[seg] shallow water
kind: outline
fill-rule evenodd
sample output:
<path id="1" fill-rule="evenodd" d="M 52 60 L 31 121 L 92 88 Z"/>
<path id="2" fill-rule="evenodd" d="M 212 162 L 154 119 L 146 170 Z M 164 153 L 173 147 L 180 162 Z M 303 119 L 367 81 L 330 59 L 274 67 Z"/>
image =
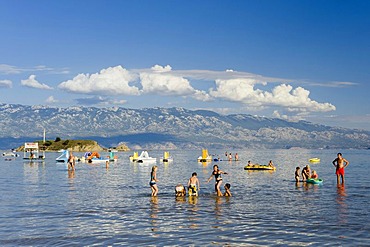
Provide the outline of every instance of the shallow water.
<path id="1" fill-rule="evenodd" d="M 165 245 L 208 245 L 277 246 L 281 245 L 304 246 L 317 244 L 322 245 L 370 245 L 369 226 L 370 215 L 368 175 L 366 171 L 370 150 L 343 150 L 343 156 L 351 162 L 346 171 L 346 185 L 336 186 L 335 168 L 330 164 L 338 151 L 330 150 L 300 150 L 248 150 L 239 152 L 240 162 L 213 162 L 209 164 L 197 163 L 196 158 L 200 155 L 201 151 L 171 151 L 175 161 L 169 164 L 158 163 L 159 196 L 152 198 L 149 184 L 151 164 L 130 163 L 128 157 L 132 153 L 118 153 L 119 160 L 106 169 L 105 164 L 93 165 L 78 162 L 75 172 L 68 172 L 63 164 L 54 163 L 58 153 L 48 153 L 45 162 L 35 163 L 25 162 L 20 158 L 10 161 L 0 160 L 2 172 L 0 176 L 1 193 L 0 208 L 0 246 L 24 245 L 29 246 L 68 246 Z M 294 182 L 294 171 L 296 166 L 304 167 L 312 157 L 321 157 L 321 163 L 310 165 L 324 180 L 323 185 L 316 185 Z M 223 183 L 231 183 L 232 198 L 214 196 L 214 179 L 209 184 L 205 182 L 211 174 L 213 164 L 218 164 L 220 169 L 229 173 L 223 176 Z M 201 183 L 200 197 L 174 198 L 174 188 L 178 183 L 187 184 L 188 179 L 195 170 Z M 277 167 L 275 172 L 258 171 L 250 172 L 243 169 L 248 160 L 266 165 L 271 158 Z M 160 157 L 164 154 L 159 151 L 149 151 L 151 157 Z M 224 150 L 208 150 L 223 156 Z"/>

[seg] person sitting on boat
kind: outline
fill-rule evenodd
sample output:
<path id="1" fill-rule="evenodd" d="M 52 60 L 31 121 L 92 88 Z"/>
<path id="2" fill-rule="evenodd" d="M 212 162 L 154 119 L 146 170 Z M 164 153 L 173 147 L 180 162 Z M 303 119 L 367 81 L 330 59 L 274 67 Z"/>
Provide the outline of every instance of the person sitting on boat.
<path id="1" fill-rule="evenodd" d="M 225 196 L 229 197 L 233 195 L 231 194 L 230 189 L 231 185 L 228 183 L 226 183 L 224 187 L 225 189 L 224 197 Z"/>
<path id="2" fill-rule="evenodd" d="M 186 195 L 186 191 L 185 187 L 181 184 L 179 184 L 175 187 L 175 191 L 176 197 L 178 197 L 185 196 Z"/>
<path id="3" fill-rule="evenodd" d="M 268 164 L 269 167 L 274 167 L 272 160 L 270 160 Z"/>
<path id="4" fill-rule="evenodd" d="M 306 165 L 302 170 L 302 175 L 303 181 L 304 181 L 310 178 L 311 176 L 311 171 L 309 165 Z"/>
<path id="5" fill-rule="evenodd" d="M 318 175 L 315 170 L 312 170 L 311 178 L 314 179 L 318 179 Z"/>

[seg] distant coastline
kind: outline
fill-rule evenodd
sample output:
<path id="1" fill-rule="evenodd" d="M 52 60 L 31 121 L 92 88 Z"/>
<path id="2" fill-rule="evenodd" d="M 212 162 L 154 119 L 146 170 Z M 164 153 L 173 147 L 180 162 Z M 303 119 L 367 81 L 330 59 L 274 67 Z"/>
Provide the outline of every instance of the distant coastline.
<path id="1" fill-rule="evenodd" d="M 57 137 L 54 141 L 52 140 L 46 140 L 44 144 L 43 140 L 33 141 L 38 143 L 41 150 L 53 152 L 61 150 L 67 150 L 76 152 L 99 151 L 108 151 L 109 148 L 104 148 L 97 143 L 96 141 L 92 140 L 70 140 L 72 139 L 63 140 Z M 114 150 L 119 151 L 127 151 L 131 150 L 124 144 L 122 144 L 115 147 L 114 146 Z M 15 149 L 18 153 L 19 152 L 23 151 L 24 147 L 24 145 L 22 145 Z"/>

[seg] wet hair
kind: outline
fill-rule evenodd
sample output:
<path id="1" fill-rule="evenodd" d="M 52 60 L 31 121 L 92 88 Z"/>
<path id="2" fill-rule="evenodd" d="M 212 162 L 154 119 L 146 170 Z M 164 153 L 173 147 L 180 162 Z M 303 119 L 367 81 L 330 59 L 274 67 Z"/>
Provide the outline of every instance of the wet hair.
<path id="1" fill-rule="evenodd" d="M 342 153 L 341 153 L 336 154 L 342 156 Z"/>
<path id="2" fill-rule="evenodd" d="M 194 172 L 193 171 L 192 176 L 197 176 L 197 174 L 198 173 Z"/>
<path id="3" fill-rule="evenodd" d="M 228 183 L 226 183 L 225 186 L 225 188 L 230 189 L 231 185 Z"/>

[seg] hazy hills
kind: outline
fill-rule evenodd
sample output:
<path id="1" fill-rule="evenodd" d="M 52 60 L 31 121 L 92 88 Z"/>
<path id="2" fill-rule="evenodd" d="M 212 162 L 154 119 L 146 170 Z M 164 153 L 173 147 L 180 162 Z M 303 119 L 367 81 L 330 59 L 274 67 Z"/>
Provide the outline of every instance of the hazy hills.
<path id="1" fill-rule="evenodd" d="M 121 142 L 125 142 L 131 148 L 165 149 L 188 148 L 235 148 L 239 149 L 248 148 L 288 148 L 292 147 L 313 148 L 370 148 L 370 132 L 366 131 L 332 127 L 310 123 L 305 121 L 291 122 L 274 118 L 259 117 L 243 114 L 221 115 L 211 111 L 194 111 L 181 108 L 161 108 L 131 109 L 115 107 L 108 108 L 80 107 L 57 108 L 45 106 L 30 106 L 10 104 L 0 104 L 0 149 L 12 148 L 21 144 L 26 140 L 30 141 L 42 139 L 43 128 L 46 129 L 47 140 L 57 137 L 64 139 L 92 139 L 105 146 L 114 146 Z"/>

